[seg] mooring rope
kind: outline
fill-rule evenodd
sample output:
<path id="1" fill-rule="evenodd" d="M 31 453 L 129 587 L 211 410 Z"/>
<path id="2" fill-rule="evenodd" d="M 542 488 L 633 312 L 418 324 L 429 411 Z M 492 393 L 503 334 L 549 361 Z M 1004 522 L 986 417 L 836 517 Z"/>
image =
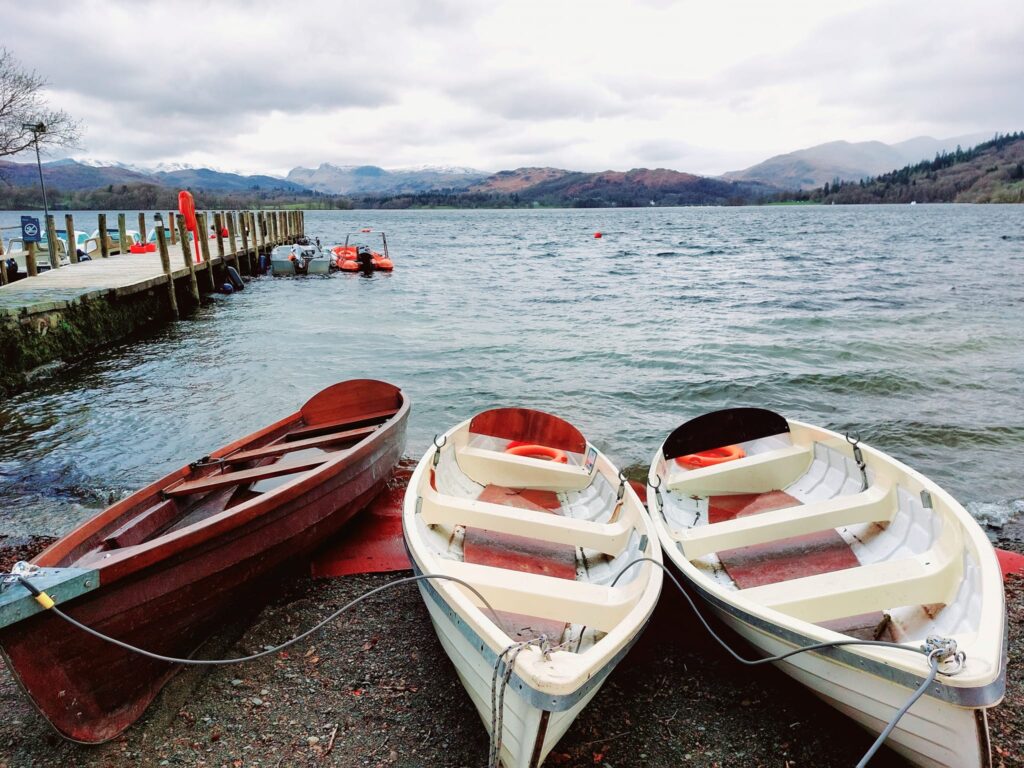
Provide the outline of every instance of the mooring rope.
<path id="1" fill-rule="evenodd" d="M 800 653 L 844 646 L 872 646 L 893 648 L 926 655 L 930 666 L 929 673 L 907 701 L 892 717 L 871 747 L 857 764 L 856 768 L 864 768 L 882 745 L 908 710 L 923 696 L 939 674 L 950 676 L 957 674 L 963 667 L 966 655 L 957 649 L 955 641 L 931 635 L 922 648 L 887 641 L 850 639 L 815 643 L 772 656 L 750 659 L 742 657 L 713 629 L 692 598 L 664 563 L 649 557 L 642 557 L 629 562 L 613 579 L 610 586 L 614 587 L 622 576 L 633 566 L 647 562 L 659 567 L 675 586 L 710 636 L 740 664 L 754 666 L 781 661 Z M 456 583 L 472 592 L 487 609 L 498 627 L 504 629 L 500 616 L 476 587 L 461 579 L 443 574 L 421 574 L 402 578 L 376 587 L 354 598 L 306 631 L 285 642 L 248 656 L 226 659 L 193 659 L 172 657 L 152 652 L 109 636 L 82 623 L 57 608 L 50 596 L 30 583 L 29 576 L 14 572 L 7 577 L 21 583 L 43 607 L 67 622 L 92 636 L 148 658 L 164 662 L 195 666 L 221 666 L 249 662 L 276 653 L 304 640 L 371 596 L 398 586 L 427 580 L 441 580 Z M 516 660 L 520 653 L 528 647 L 537 647 L 547 659 L 553 651 L 563 650 L 565 644 L 553 645 L 544 634 L 537 638 L 509 645 L 496 657 L 491 682 L 491 730 L 488 768 L 499 768 L 503 733 L 504 696 L 514 671 Z M 951 659 L 958 663 L 952 671 L 939 670 L 940 665 Z"/>
<path id="2" fill-rule="evenodd" d="M 195 659 L 171 657 L 146 650 L 109 636 L 82 623 L 57 608 L 47 594 L 29 583 L 25 576 L 15 575 L 19 582 L 29 590 L 40 604 L 70 624 L 95 637 L 151 659 L 172 663 L 195 666 L 221 666 L 249 662 L 281 651 L 303 640 L 321 629 L 349 610 L 373 595 L 401 585 L 428 580 L 443 580 L 456 583 L 466 588 L 476 596 L 487 609 L 498 626 L 502 627 L 500 617 L 483 595 L 471 584 L 456 577 L 440 574 L 421 574 L 399 579 L 376 587 L 356 597 L 304 632 L 285 642 L 248 656 L 228 659 Z"/>

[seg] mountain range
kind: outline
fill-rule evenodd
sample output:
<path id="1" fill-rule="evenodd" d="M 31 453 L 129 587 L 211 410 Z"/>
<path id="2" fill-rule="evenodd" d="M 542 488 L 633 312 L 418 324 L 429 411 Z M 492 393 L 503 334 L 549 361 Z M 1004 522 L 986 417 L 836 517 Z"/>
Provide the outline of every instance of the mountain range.
<path id="1" fill-rule="evenodd" d="M 954 151 L 959 146 L 965 149 L 993 137 L 990 132 L 940 139 L 924 136 L 893 144 L 876 141 L 855 142 L 835 141 L 775 156 L 748 168 L 723 174 L 723 178 L 740 181 L 756 181 L 784 189 L 814 189 L 834 180 L 857 181 L 925 160 L 931 160 L 936 154 Z"/>
<path id="2" fill-rule="evenodd" d="M 152 168 L 88 159 L 62 159 L 42 164 L 46 186 L 65 192 L 148 184 L 164 188 L 187 188 L 200 192 L 307 196 L 316 193 L 357 198 L 383 198 L 440 192 L 486 195 L 515 195 L 522 200 L 555 205 L 569 201 L 585 204 L 656 204 L 721 203 L 744 197 L 761 198 L 779 191 L 817 188 L 836 179 L 857 181 L 954 150 L 958 145 L 967 148 L 990 136 L 974 134 L 939 140 L 925 136 L 897 143 L 835 141 L 773 157 L 743 170 L 730 172 L 716 179 L 665 169 L 640 169 L 586 173 L 556 168 L 529 167 L 492 173 L 464 167 L 425 167 L 388 170 L 374 165 L 335 165 L 325 162 L 315 168 L 295 167 L 285 177 L 241 174 L 207 168 L 162 164 Z M 35 164 L 0 161 L 0 188 L 31 188 L 39 183 Z"/>

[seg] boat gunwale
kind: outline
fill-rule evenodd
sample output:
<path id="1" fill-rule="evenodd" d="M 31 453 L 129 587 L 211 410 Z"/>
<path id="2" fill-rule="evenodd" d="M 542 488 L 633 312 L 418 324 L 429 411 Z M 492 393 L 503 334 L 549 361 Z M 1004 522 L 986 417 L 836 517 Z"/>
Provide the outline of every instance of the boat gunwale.
<path id="1" fill-rule="evenodd" d="M 1006 619 L 1000 571 L 994 553 L 986 557 L 991 545 L 976 522 L 956 499 L 934 481 L 880 450 L 861 442 L 860 450 L 880 463 L 888 465 L 919 488 L 907 487 L 908 491 L 925 490 L 942 501 L 947 511 L 964 535 L 962 547 L 969 548 L 976 556 L 980 575 L 983 602 L 977 629 L 969 634 L 983 651 L 978 655 L 989 668 L 987 672 L 973 675 L 940 676 L 925 695 L 953 704 L 975 708 L 992 706 L 1000 702 L 1005 692 L 1008 625 Z M 664 547 L 667 557 L 705 601 L 777 639 L 795 646 L 847 639 L 851 637 L 743 598 L 742 591 L 730 591 L 714 582 L 697 568 L 676 547 Z M 924 680 L 928 667 L 926 657 L 892 648 L 865 645 L 834 648 L 812 651 L 912 689 L 919 687 Z M 650 465 L 648 479 L 648 507 L 654 525 L 663 543 L 672 536 L 652 483 L 659 460 L 664 460 L 663 445 L 658 448 Z M 813 445 L 816 433 L 846 444 L 844 436 L 826 428 L 787 418 L 789 425 L 807 433 Z M 988 628 L 994 618 L 1001 620 L 1002 632 L 997 635 Z M 991 597 L 993 583 L 998 586 L 998 598 Z M 907 644 L 906 648 L 916 650 L 918 646 Z"/>

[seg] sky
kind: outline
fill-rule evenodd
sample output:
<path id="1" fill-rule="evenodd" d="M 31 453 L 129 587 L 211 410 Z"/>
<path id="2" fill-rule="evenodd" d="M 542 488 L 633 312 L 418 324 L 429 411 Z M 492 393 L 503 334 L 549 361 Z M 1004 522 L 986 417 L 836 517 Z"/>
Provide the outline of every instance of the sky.
<path id="1" fill-rule="evenodd" d="M 145 165 L 184 163 L 250 173 L 284 174 L 296 166 L 371 164 L 386 167 L 461 166 L 490 171 L 528 166 L 551 166 L 587 171 L 655 166 L 711 175 L 748 166 L 775 154 L 834 140 L 895 142 L 922 135 L 938 137 L 1024 129 L 1024 4 L 1019 0 L 983 0 L 975 5 L 947 0 L 761 0 L 754 2 L 515 0 L 396 0 L 153 2 L 0 0 L 0 44 L 49 80 L 49 100 L 83 121 L 82 147 L 67 154 Z"/>

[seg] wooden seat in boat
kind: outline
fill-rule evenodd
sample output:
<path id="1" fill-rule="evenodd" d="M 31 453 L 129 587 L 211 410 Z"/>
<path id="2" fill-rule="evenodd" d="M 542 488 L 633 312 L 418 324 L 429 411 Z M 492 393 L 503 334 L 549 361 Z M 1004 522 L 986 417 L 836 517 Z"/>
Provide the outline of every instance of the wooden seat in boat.
<path id="1" fill-rule="evenodd" d="M 786 486 L 787 482 L 780 482 L 780 478 L 794 479 L 806 471 L 813 458 L 813 450 L 808 447 L 794 445 L 745 456 L 730 462 L 685 471 L 673 463 L 666 481 L 666 489 L 689 495 L 712 495 L 718 493 L 764 493 Z"/>
<path id="2" fill-rule="evenodd" d="M 258 480 L 307 471 L 323 464 L 335 457 L 328 455 L 322 455 L 291 462 L 278 462 L 245 470 L 221 473 L 171 486 L 162 492 L 166 497 L 178 497 L 207 492 L 221 488 L 254 482 Z"/>
<path id="3" fill-rule="evenodd" d="M 874 486 L 858 494 L 829 499 L 810 504 L 801 504 L 747 515 L 688 529 L 672 536 L 682 544 L 684 555 L 692 559 L 723 550 L 754 545 L 850 525 L 891 520 L 896 510 L 895 492 L 891 487 Z"/>
<path id="4" fill-rule="evenodd" d="M 570 623 L 577 623 L 604 632 L 611 631 L 631 610 L 635 601 L 633 593 L 626 587 L 613 587 L 471 563 L 447 560 L 440 562 L 439 572 L 471 583 L 496 609 Z M 469 599 L 476 601 L 475 595 L 467 591 Z"/>
<path id="5" fill-rule="evenodd" d="M 335 432 L 320 436 L 286 442 L 279 442 L 258 448 L 238 452 L 225 457 L 225 461 L 229 463 L 240 463 L 256 459 L 274 456 L 305 449 L 326 447 L 339 443 L 359 440 L 377 430 L 380 425 L 372 425 L 344 431 Z"/>
<path id="6" fill-rule="evenodd" d="M 623 550 L 634 528 L 623 520 L 612 523 L 600 523 L 584 520 L 577 520 L 536 510 L 444 495 L 432 489 L 426 489 L 422 496 L 421 512 L 423 521 L 428 524 L 465 525 L 513 535 L 522 535 L 527 532 L 530 538 L 571 546 L 579 546 L 613 555 Z"/>
<path id="7" fill-rule="evenodd" d="M 315 423 L 292 430 L 283 438 L 289 442 L 349 429 L 378 424 L 392 417 L 399 411 L 396 407 L 364 413 L 354 417 L 347 417 L 335 420 Z"/>
<path id="8" fill-rule="evenodd" d="M 900 606 L 946 604 L 952 600 L 960 584 L 963 562 L 957 558 L 942 559 L 934 549 L 916 557 L 876 563 L 740 590 L 743 597 L 796 618 L 816 623 Z"/>

